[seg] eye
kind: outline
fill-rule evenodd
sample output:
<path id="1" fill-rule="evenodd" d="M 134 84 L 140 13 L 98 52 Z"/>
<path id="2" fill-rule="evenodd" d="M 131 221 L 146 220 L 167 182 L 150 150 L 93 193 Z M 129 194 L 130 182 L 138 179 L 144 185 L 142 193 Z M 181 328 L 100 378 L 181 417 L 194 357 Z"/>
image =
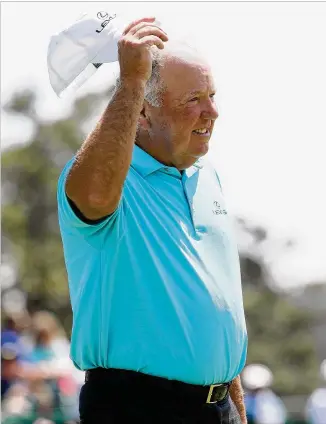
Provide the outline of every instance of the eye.
<path id="1" fill-rule="evenodd" d="M 210 96 L 210 98 L 214 99 L 216 93 L 212 93 Z"/>
<path id="2" fill-rule="evenodd" d="M 189 100 L 189 102 L 192 102 L 200 100 L 199 99 L 198 95 L 197 97 L 194 97 Z"/>

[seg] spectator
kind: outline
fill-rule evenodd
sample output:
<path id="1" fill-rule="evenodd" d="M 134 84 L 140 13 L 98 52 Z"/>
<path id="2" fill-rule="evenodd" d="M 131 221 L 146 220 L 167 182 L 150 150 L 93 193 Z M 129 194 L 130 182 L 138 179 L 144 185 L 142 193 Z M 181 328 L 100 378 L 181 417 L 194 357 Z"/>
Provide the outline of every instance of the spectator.
<path id="1" fill-rule="evenodd" d="M 7 326 L 7 328 L 2 332 L 1 341 L 1 387 L 2 409 L 2 416 L 3 420 L 11 416 L 20 416 L 26 414 L 30 409 L 30 404 L 28 401 L 27 396 L 29 391 L 27 382 L 20 378 L 21 363 L 22 357 L 22 352 L 18 334 L 14 329 Z"/>
<path id="2" fill-rule="evenodd" d="M 69 357 L 70 344 L 61 325 L 55 315 L 47 311 L 39 311 L 34 314 L 32 318 L 32 326 L 35 336 L 35 346 L 30 359 L 37 365 L 38 369 L 47 374 L 48 379 L 48 383 L 52 390 L 54 395 L 53 402 L 55 408 L 60 408 L 66 417 L 72 419 L 78 417 L 78 403 L 79 389 L 78 378 L 76 374 L 78 372 L 73 365 Z"/>
<path id="3" fill-rule="evenodd" d="M 247 366 L 244 370 L 242 376 L 244 385 L 247 390 L 246 391 L 245 399 L 248 423 L 255 424 L 285 424 L 287 419 L 287 414 L 286 409 L 282 401 L 270 388 L 273 381 L 273 376 L 271 370 L 266 366 L 259 364 L 253 364 Z"/>
<path id="4" fill-rule="evenodd" d="M 326 358 L 322 363 L 320 369 L 320 373 L 322 381 L 321 387 L 320 387 L 313 391 L 307 402 L 305 413 L 306 413 L 306 418 L 310 424 L 326 424 Z"/>
<path id="5" fill-rule="evenodd" d="M 2 399 L 11 386 L 17 379 L 17 370 L 21 361 L 26 360 L 30 346 L 29 347 L 24 336 L 24 333 L 29 326 L 30 320 L 29 314 L 25 311 L 20 314 L 7 315 L 4 320 L 3 330 L 1 332 L 1 367 L 2 371 L 1 380 L 1 397 Z"/>
<path id="6" fill-rule="evenodd" d="M 9 424 L 32 423 L 39 418 L 55 423 L 62 423 L 73 422 L 78 416 L 78 402 L 79 390 L 73 375 L 74 367 L 69 358 L 69 343 L 60 324 L 54 315 L 46 311 L 39 311 L 32 316 L 30 328 L 34 345 L 27 352 L 12 321 L 8 321 L 2 335 L 1 345 L 2 361 L 2 371 L 3 411 L 4 423 Z"/>

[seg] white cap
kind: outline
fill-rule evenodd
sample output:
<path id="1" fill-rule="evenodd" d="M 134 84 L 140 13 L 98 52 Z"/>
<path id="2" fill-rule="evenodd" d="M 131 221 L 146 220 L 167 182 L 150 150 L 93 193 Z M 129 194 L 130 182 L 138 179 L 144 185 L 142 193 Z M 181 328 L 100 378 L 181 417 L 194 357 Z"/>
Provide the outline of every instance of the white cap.
<path id="1" fill-rule="evenodd" d="M 72 25 L 61 32 L 51 37 L 48 49 L 47 61 L 50 83 L 55 92 L 59 97 L 72 83 L 75 89 L 79 88 L 90 76 L 94 74 L 99 66 L 104 63 L 109 63 L 118 61 L 118 42 L 122 34 L 129 23 L 119 17 L 114 13 L 109 13 L 105 11 L 99 11 L 84 15 Z"/>

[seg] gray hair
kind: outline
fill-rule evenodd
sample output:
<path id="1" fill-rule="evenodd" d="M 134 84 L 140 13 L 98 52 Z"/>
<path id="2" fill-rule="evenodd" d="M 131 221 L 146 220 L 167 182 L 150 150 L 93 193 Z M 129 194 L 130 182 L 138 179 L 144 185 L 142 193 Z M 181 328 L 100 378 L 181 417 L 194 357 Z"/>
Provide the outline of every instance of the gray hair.
<path id="1" fill-rule="evenodd" d="M 160 107 L 162 104 L 162 96 L 164 92 L 165 88 L 160 76 L 160 70 L 163 65 L 163 57 L 157 49 L 153 49 L 152 54 L 153 57 L 152 62 L 152 70 L 151 75 L 145 86 L 145 93 L 144 98 L 148 103 L 154 107 Z M 109 101 L 111 101 L 116 91 L 120 84 L 120 76 L 118 75 L 113 82 L 109 89 L 107 93 L 109 97 Z"/>
<path id="2" fill-rule="evenodd" d="M 151 75 L 149 79 L 146 84 L 145 91 L 145 95 L 144 97 L 147 102 L 154 107 L 158 107 L 162 106 L 162 96 L 165 90 L 165 86 L 161 78 L 160 71 L 163 65 L 163 56 L 158 49 L 153 49 L 152 54 L 152 70 Z"/>
<path id="3" fill-rule="evenodd" d="M 166 52 L 181 58 L 186 58 L 190 56 L 198 55 L 199 53 L 196 48 L 183 41 L 177 41 L 168 41 L 164 50 L 162 51 L 155 47 L 152 50 L 152 72 L 150 77 L 145 86 L 145 94 L 144 98 L 151 106 L 156 107 L 162 106 L 162 98 L 166 88 L 165 84 L 162 80 L 160 71 L 164 64 L 164 60 Z M 111 100 L 115 93 L 120 83 L 120 78 L 118 75 L 115 81 L 109 90 L 108 94 L 109 94 Z"/>

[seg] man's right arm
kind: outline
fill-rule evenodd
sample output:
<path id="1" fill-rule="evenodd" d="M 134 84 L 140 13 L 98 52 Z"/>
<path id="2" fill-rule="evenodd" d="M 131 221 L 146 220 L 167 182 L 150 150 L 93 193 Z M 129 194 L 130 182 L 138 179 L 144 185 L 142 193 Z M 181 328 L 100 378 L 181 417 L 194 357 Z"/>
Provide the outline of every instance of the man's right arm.
<path id="1" fill-rule="evenodd" d="M 145 82 L 141 80 L 130 80 L 121 83 L 114 96 L 95 128 L 86 140 L 78 153 L 66 182 L 66 193 L 85 217 L 91 220 L 95 220 L 113 213 L 119 202 L 124 182 L 130 165 L 137 126 L 138 119 L 143 103 L 145 86 Z"/>
<path id="2" fill-rule="evenodd" d="M 74 203 L 85 218 L 92 220 L 97 220 L 114 212 L 119 203 L 124 183 L 131 161 L 138 121 L 143 105 L 146 84 L 151 74 L 152 62 L 151 47 L 155 46 L 163 50 L 164 46 L 163 41 L 167 41 L 167 35 L 153 23 L 155 18 L 151 17 L 137 20 L 128 25 L 119 41 L 120 84 L 114 96 L 97 125 L 86 140 L 80 150 L 66 180 L 65 189 L 67 197 Z"/>

